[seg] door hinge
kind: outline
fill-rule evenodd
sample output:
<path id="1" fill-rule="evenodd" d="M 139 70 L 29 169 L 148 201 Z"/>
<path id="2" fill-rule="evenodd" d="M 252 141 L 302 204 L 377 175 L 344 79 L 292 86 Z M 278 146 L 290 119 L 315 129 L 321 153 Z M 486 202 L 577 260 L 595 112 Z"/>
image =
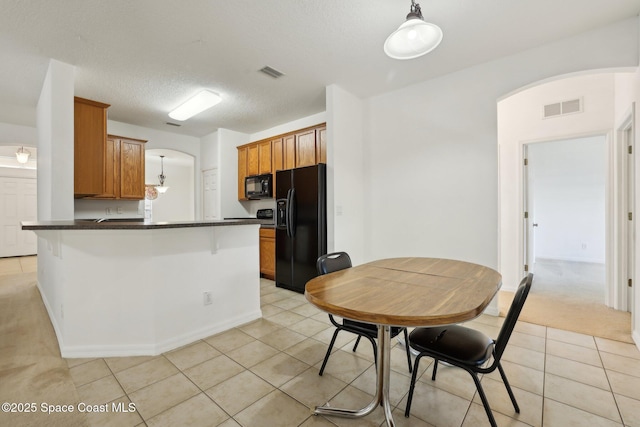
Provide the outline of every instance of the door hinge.
<path id="1" fill-rule="evenodd" d="M 628 154 L 632 154 L 633 152 L 633 146 L 629 145 L 628 148 Z"/>
<path id="2" fill-rule="evenodd" d="M 628 212 L 628 220 L 631 221 L 633 220 L 633 216 L 632 212 Z"/>
<path id="3" fill-rule="evenodd" d="M 529 267 L 528 264 L 525 264 L 524 267 L 524 271 L 527 272 L 529 271 Z"/>
<path id="4" fill-rule="evenodd" d="M 528 212 L 524 212 L 524 219 L 528 219 Z"/>
<path id="5" fill-rule="evenodd" d="M 630 277 L 628 280 L 628 287 L 632 287 L 632 280 Z"/>
<path id="6" fill-rule="evenodd" d="M 524 158 L 524 166 L 527 166 L 528 164 L 528 159 L 526 158 Z"/>

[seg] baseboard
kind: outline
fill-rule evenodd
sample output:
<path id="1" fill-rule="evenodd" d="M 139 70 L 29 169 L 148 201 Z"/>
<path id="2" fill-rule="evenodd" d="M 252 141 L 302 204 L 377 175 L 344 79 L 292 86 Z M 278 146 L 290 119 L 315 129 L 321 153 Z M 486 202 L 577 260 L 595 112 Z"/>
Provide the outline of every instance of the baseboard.
<path id="1" fill-rule="evenodd" d="M 72 346 L 64 346 L 60 344 L 61 353 L 63 358 L 89 358 L 139 356 L 155 356 L 180 347 L 225 331 L 261 318 L 262 314 L 261 310 L 257 310 L 246 315 L 230 319 L 226 322 L 168 339 L 159 343 L 154 344 L 112 345 L 94 345 Z"/>
<path id="2" fill-rule="evenodd" d="M 605 261 L 600 259 L 579 258 L 573 257 L 566 257 L 544 256 L 537 256 L 534 262 L 572 262 L 594 264 L 605 264 Z"/>
<path id="3" fill-rule="evenodd" d="M 43 290 L 40 284 L 39 279 L 36 282 L 42 300 L 50 320 L 55 332 L 58 343 L 59 348 L 62 354 L 63 340 L 64 342 L 60 328 L 57 322 L 57 318 L 55 316 L 55 312 L 50 305 L 46 297 L 46 293 Z"/>

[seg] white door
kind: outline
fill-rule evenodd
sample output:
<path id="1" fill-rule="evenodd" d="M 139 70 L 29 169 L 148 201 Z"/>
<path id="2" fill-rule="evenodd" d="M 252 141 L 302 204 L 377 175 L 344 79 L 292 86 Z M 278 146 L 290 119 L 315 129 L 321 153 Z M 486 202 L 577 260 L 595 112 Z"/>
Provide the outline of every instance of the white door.
<path id="1" fill-rule="evenodd" d="M 37 239 L 35 233 L 31 231 L 25 231 L 21 229 L 20 221 L 35 221 L 37 217 L 37 188 L 36 179 L 30 178 L 20 178 L 0 177 L 0 257 L 7 257 L 37 254 Z"/>
<path id="2" fill-rule="evenodd" d="M 217 168 L 216 168 L 203 171 L 203 220 L 213 220 L 220 219 L 219 205 L 218 200 L 218 189 Z"/>

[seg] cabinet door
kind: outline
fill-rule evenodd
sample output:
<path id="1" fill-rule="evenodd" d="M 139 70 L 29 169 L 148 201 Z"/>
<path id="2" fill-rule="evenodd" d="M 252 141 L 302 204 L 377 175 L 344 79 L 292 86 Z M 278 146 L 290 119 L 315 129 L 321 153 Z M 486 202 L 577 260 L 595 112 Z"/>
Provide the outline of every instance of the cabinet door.
<path id="1" fill-rule="evenodd" d="M 284 162 L 284 169 L 292 169 L 296 167 L 296 152 L 295 135 L 288 135 L 283 138 L 284 152 L 283 160 Z"/>
<path id="2" fill-rule="evenodd" d="M 249 145 L 247 148 L 247 176 L 258 175 L 259 173 L 259 147 L 256 145 Z"/>
<path id="3" fill-rule="evenodd" d="M 322 127 L 324 128 L 319 128 L 315 130 L 316 136 L 316 157 L 317 163 L 327 163 L 326 156 L 326 127 Z"/>
<path id="4" fill-rule="evenodd" d="M 117 160 L 119 157 L 119 140 L 112 137 L 108 136 L 106 142 L 105 150 L 104 183 L 104 193 L 94 197 L 96 198 L 105 199 L 114 199 L 120 195 L 117 193 L 119 181 L 119 166 Z"/>
<path id="5" fill-rule="evenodd" d="M 74 196 L 80 197 L 104 194 L 105 155 L 106 139 L 107 109 L 109 105 L 75 97 L 74 102 Z"/>
<path id="6" fill-rule="evenodd" d="M 247 175 L 247 148 L 246 147 L 242 148 L 238 148 L 238 200 L 246 200 L 245 195 L 245 179 Z"/>
<path id="7" fill-rule="evenodd" d="M 314 165 L 317 163 L 316 158 L 315 130 L 311 130 L 296 135 L 296 167 L 301 167 Z"/>
<path id="8" fill-rule="evenodd" d="M 145 198 L 145 168 L 144 143 L 137 141 L 122 139 L 120 142 L 120 160 L 119 164 L 120 186 L 119 185 L 120 198 L 127 199 L 135 199 L 140 200 Z"/>
<path id="9" fill-rule="evenodd" d="M 284 166 L 284 149 L 283 140 L 284 139 L 280 138 L 272 141 L 272 172 L 275 176 L 276 171 L 285 169 Z"/>
<path id="10" fill-rule="evenodd" d="M 272 173 L 272 146 L 271 141 L 265 141 L 258 144 L 259 156 L 259 174 L 267 174 Z"/>
<path id="11" fill-rule="evenodd" d="M 259 233 L 260 235 L 259 245 L 260 257 L 260 272 L 262 276 L 273 280 L 275 277 L 275 229 L 261 228 Z"/>

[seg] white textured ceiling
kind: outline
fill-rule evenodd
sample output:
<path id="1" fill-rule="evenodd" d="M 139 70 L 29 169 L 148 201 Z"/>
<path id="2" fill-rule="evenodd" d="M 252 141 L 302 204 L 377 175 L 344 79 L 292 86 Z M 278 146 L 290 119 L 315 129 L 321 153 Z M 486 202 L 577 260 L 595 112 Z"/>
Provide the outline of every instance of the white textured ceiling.
<path id="1" fill-rule="evenodd" d="M 221 127 L 247 133 L 251 133 L 325 110 L 325 86 L 335 83 L 359 97 L 369 97 L 539 45 L 639 14 L 640 0 L 419 0 L 426 20 L 440 25 L 445 35 L 442 44 L 429 55 L 409 61 L 395 61 L 383 55 L 382 42 L 405 19 L 411 0 L 31 0 L 0 0 L 0 122 L 35 125 L 35 108 L 50 57 L 76 66 L 75 95 L 111 104 L 109 119 L 199 137 Z M 167 126 L 167 113 L 203 87 L 221 94 L 224 102 L 186 122 L 179 128 Z M 257 72 L 266 64 L 286 74 L 277 80 Z"/>

